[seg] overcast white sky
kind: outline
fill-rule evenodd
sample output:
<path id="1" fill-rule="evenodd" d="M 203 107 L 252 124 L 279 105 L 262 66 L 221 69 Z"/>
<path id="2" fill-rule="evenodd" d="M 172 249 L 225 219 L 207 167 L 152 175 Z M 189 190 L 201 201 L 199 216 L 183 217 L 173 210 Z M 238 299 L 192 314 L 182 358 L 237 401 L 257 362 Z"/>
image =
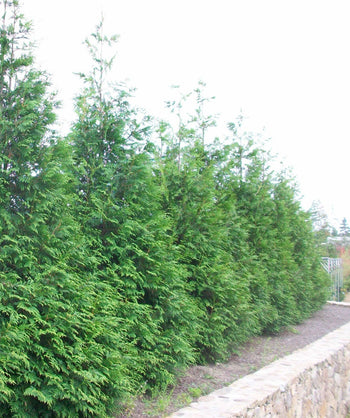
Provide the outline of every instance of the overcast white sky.
<path id="1" fill-rule="evenodd" d="M 312 200 L 320 200 L 331 218 L 347 218 L 350 223 L 349 170 L 350 136 L 350 8 L 347 0 L 113 0 L 22 0 L 24 13 L 34 24 L 34 38 L 38 43 L 37 57 L 42 67 L 52 74 L 52 81 L 63 103 L 62 119 L 69 119 L 72 114 L 72 99 L 78 91 L 78 79 L 72 73 L 87 70 L 87 54 L 81 42 L 92 32 L 104 12 L 106 32 L 120 35 L 114 73 L 116 81 L 128 79 L 131 86 L 136 87 L 138 104 L 154 115 L 160 112 L 173 84 L 179 84 L 185 88 L 194 88 L 200 79 L 206 82 L 210 93 L 216 96 L 216 112 L 222 114 L 221 119 L 228 122 L 234 120 L 241 109 L 251 125 L 260 131 L 265 127 L 266 135 L 271 138 L 271 150 L 278 153 L 287 165 L 292 167 L 299 183 L 305 208 L 310 207 Z"/>

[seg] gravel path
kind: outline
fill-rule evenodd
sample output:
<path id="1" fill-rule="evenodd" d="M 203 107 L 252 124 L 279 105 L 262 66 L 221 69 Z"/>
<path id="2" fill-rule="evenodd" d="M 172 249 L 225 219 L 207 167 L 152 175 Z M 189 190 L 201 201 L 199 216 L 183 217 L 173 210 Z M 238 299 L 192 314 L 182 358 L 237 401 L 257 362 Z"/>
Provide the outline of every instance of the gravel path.
<path id="1" fill-rule="evenodd" d="M 259 369 L 275 360 L 309 344 L 350 321 L 350 305 L 346 306 L 331 304 L 326 304 L 323 308 L 303 323 L 289 328 L 285 331 L 275 336 L 264 336 L 254 337 L 242 347 L 240 353 L 232 356 L 228 363 L 203 366 L 196 366 L 189 368 L 185 375 L 179 379 L 178 385 L 167 395 L 163 395 L 153 400 L 136 400 L 134 404 L 129 406 L 129 412 L 118 417 L 164 417 L 189 403 L 195 398 L 227 385 L 240 378 Z M 350 300 L 349 293 L 346 300 Z"/>

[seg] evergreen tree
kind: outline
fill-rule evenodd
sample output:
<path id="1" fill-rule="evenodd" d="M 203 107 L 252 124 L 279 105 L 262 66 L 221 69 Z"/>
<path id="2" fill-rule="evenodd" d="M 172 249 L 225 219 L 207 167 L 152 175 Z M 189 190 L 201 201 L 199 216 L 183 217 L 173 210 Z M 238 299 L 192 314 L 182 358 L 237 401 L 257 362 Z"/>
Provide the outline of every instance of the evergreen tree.
<path id="1" fill-rule="evenodd" d="M 279 232 L 278 234 L 279 248 L 283 250 L 279 258 L 279 264 L 284 267 L 285 276 L 287 279 L 286 283 L 290 297 L 288 308 L 284 307 L 283 312 L 283 324 L 287 323 L 289 318 L 294 323 L 309 317 L 311 313 L 318 309 L 326 302 L 328 295 L 328 279 L 321 267 L 319 250 L 317 250 L 312 229 L 312 223 L 308 213 L 304 212 L 301 208 L 300 202 L 296 198 L 296 184 L 284 174 L 280 174 L 276 180 L 274 188 L 274 199 L 276 203 L 277 215 L 277 220 L 276 227 Z"/>
<path id="2" fill-rule="evenodd" d="M 291 182 L 281 173 L 276 173 L 269 167 L 271 160 L 269 153 L 254 140 L 254 135 L 242 131 L 242 118 L 238 117 L 238 122 L 228 125 L 234 138 L 229 152 L 229 160 L 225 167 L 225 172 L 223 184 L 227 192 L 235 197 L 238 216 L 246 233 L 249 257 L 244 262 L 246 273 L 250 279 L 250 290 L 253 303 L 251 308 L 257 316 L 262 330 L 275 332 L 285 325 L 296 322 L 312 311 L 311 305 L 320 306 L 326 299 L 326 293 L 320 289 L 328 289 L 319 268 L 319 255 L 315 253 L 313 235 L 310 231 L 310 224 L 306 224 L 307 218 L 296 199 L 296 189 L 290 186 Z M 299 293 L 303 283 L 310 288 L 304 288 L 304 299 Z M 307 253 L 303 255 L 302 250 L 303 246 L 307 247 Z M 295 283 L 298 277 L 301 281 L 298 287 Z M 300 227 L 300 236 L 295 232 Z M 318 284 L 317 294 L 313 293 Z"/>
<path id="3" fill-rule="evenodd" d="M 331 226 L 327 215 L 320 201 L 314 201 L 310 209 L 310 214 L 312 222 L 314 234 L 315 242 L 317 246 L 324 256 L 336 258 L 337 254 L 336 245 L 329 239 L 337 236 L 337 231 Z"/>
<path id="4" fill-rule="evenodd" d="M 343 218 L 343 219 L 340 226 L 340 235 L 344 237 L 349 237 L 350 235 L 350 228 L 346 219 L 347 218 Z"/>
<path id="5" fill-rule="evenodd" d="M 195 90 L 196 115 L 187 117 L 183 114 L 191 95 L 185 95 L 178 101 L 169 102 L 170 109 L 177 116 L 179 124 L 175 131 L 162 122 L 160 127 L 161 155 L 159 159 L 159 167 L 160 181 L 164 188 L 164 210 L 169 213 L 173 221 L 173 236 L 179 250 L 179 260 L 187 272 L 187 291 L 198 311 L 199 334 L 196 340 L 196 346 L 201 355 L 201 360 L 205 361 L 227 357 L 233 349 L 251 333 L 251 316 L 248 307 L 249 294 L 246 282 L 237 275 L 237 268 L 231 253 L 228 223 L 234 222 L 234 210 L 229 202 L 219 204 L 215 178 L 220 155 L 216 151 L 207 149 L 204 138 L 208 128 L 214 124 L 214 119 L 204 115 L 202 86 Z"/>
<path id="6" fill-rule="evenodd" d="M 77 181 L 78 201 L 76 208 L 77 216 L 84 227 L 84 233 L 89 241 L 90 250 L 96 261 L 93 273 L 96 279 L 113 287 L 117 304 L 113 309 L 122 322 L 124 335 L 132 346 L 128 356 L 133 360 L 128 363 L 129 375 L 135 380 L 135 390 L 143 382 L 148 389 L 153 386 L 164 387 L 173 381 L 176 370 L 192 362 L 195 354 L 191 345 L 191 334 L 195 316 L 183 288 L 183 270 L 176 263 L 175 251 L 169 233 L 169 220 L 160 209 L 160 189 L 155 181 L 150 150 L 152 146 L 148 139 L 147 119 L 143 120 L 129 102 L 131 92 L 121 84 L 112 86 L 104 85 L 106 74 L 114 61 L 105 57 L 107 47 L 112 46 L 115 39 L 102 36 L 102 22 L 87 42 L 94 64 L 91 74 L 81 74 L 85 87 L 82 93 L 77 99 L 77 119 L 69 139 L 73 145 Z"/>
<path id="7" fill-rule="evenodd" d="M 122 396 L 128 385 L 116 359 L 121 353 L 117 350 L 123 343 L 115 331 L 115 318 L 104 315 L 104 306 L 108 299 L 108 294 L 101 300 L 98 292 L 105 289 L 96 286 L 88 274 L 82 274 L 89 262 L 79 228 L 70 215 L 69 210 L 73 203 L 71 188 L 72 177 L 68 174 L 72 164 L 70 149 L 63 141 L 57 141 L 50 127 L 55 118 L 55 101 L 48 91 L 49 83 L 44 73 L 35 70 L 29 42 L 30 25 L 23 20 L 17 1 L 1 1 L 0 64 L 0 205 L 1 218 L 0 235 L 0 416 L 36 417 L 41 416 L 108 416 L 108 411 L 113 408 L 115 399 Z"/>
<path id="8" fill-rule="evenodd" d="M 245 274 L 249 280 L 249 289 L 251 296 L 251 309 L 258 321 L 260 331 L 266 329 L 278 320 L 278 310 L 272 298 L 272 278 L 269 264 L 276 261 L 275 244 L 276 232 L 273 226 L 275 206 L 271 195 L 272 179 L 272 171 L 269 167 L 269 156 L 252 133 L 243 131 L 243 118 L 240 114 L 236 121 L 228 125 L 231 135 L 231 143 L 228 148 L 228 161 L 226 165 L 224 186 L 225 190 L 235 201 L 237 214 L 246 235 L 245 257 L 241 259 Z"/>

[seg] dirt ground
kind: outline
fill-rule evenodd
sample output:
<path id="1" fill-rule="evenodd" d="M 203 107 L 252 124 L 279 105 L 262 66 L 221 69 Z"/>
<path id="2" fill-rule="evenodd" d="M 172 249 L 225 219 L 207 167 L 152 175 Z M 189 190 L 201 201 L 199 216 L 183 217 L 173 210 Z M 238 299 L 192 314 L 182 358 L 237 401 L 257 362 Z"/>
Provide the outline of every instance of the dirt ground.
<path id="1" fill-rule="evenodd" d="M 164 417 L 186 405 L 198 397 L 230 384 L 234 381 L 261 368 L 266 365 L 305 346 L 350 321 L 350 307 L 338 305 L 327 304 L 304 323 L 290 327 L 283 332 L 275 336 L 264 336 L 254 337 L 242 347 L 239 354 L 234 354 L 227 363 L 202 366 L 196 366 L 189 368 L 184 376 L 180 378 L 176 387 L 172 388 L 167 394 L 163 394 L 154 399 L 136 399 L 128 406 L 127 411 L 117 417 Z M 350 302 L 350 294 L 348 294 L 346 300 Z"/>

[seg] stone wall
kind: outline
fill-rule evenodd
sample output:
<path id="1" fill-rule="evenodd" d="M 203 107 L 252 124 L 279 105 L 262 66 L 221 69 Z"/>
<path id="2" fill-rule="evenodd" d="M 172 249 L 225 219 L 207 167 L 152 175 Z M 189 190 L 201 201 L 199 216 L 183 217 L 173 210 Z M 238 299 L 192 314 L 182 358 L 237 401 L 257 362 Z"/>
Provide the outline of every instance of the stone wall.
<path id="1" fill-rule="evenodd" d="M 173 414 L 172 417 L 192 418 L 199 417 L 259 417 L 263 418 L 270 417 L 315 417 L 319 418 L 346 417 L 350 401 L 350 322 L 304 348 L 276 361 L 254 373 L 236 381 L 229 386 L 215 391 Z"/>

